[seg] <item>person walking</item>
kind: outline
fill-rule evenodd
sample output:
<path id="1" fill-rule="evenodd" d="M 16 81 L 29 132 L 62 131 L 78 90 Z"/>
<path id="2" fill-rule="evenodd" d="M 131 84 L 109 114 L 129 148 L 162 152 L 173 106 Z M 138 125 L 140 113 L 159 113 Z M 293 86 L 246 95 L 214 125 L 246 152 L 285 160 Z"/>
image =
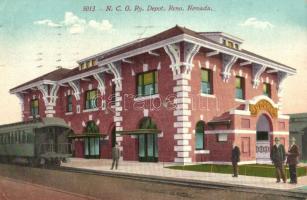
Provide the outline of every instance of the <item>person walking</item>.
<path id="1" fill-rule="evenodd" d="M 292 184 L 297 184 L 297 178 L 296 169 L 298 162 L 299 153 L 299 149 L 297 145 L 295 143 L 296 140 L 293 136 L 290 140 L 291 145 L 287 154 L 287 164 L 289 165 L 290 181 L 289 183 Z"/>
<path id="2" fill-rule="evenodd" d="M 117 142 L 116 142 L 114 147 L 112 149 L 112 163 L 111 170 L 113 170 L 115 164 L 115 169 L 119 168 L 118 167 L 118 163 L 120 156 L 120 150 Z"/>
<path id="3" fill-rule="evenodd" d="M 236 143 L 233 143 L 232 154 L 231 158 L 233 169 L 233 177 L 238 177 L 238 162 L 240 162 L 240 151 L 239 147 L 234 144 Z"/>
<path id="4" fill-rule="evenodd" d="M 284 168 L 284 163 L 286 159 L 285 150 L 284 146 L 281 144 L 280 143 L 280 138 L 276 137 L 275 140 L 275 144 L 272 148 L 271 150 L 270 157 L 275 167 L 276 173 L 276 179 L 277 179 L 276 183 L 279 183 L 281 178 L 282 178 L 283 182 L 286 183 L 286 178 Z"/>

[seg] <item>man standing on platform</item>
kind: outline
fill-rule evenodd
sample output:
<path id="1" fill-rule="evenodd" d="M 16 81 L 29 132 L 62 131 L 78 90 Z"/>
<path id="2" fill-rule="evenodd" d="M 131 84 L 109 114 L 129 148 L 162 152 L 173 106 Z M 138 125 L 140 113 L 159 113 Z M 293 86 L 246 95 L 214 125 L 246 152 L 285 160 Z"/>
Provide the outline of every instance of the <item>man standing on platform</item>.
<path id="1" fill-rule="evenodd" d="M 115 164 L 115 169 L 119 168 L 118 167 L 118 163 L 120 156 L 120 150 L 117 142 L 116 142 L 114 147 L 112 149 L 112 161 L 113 159 L 112 164 L 111 170 L 113 170 Z"/>
<path id="2" fill-rule="evenodd" d="M 296 168 L 298 163 L 299 149 L 297 145 L 295 143 L 296 140 L 293 136 L 290 140 L 291 145 L 287 154 L 287 163 L 289 166 L 290 180 L 290 184 L 297 184 L 297 179 Z"/>
<path id="3" fill-rule="evenodd" d="M 286 157 L 285 153 L 285 149 L 283 145 L 281 144 L 280 143 L 280 138 L 276 137 L 275 140 L 275 144 L 272 148 L 271 152 L 270 157 L 275 167 L 276 171 L 276 175 L 277 181 L 275 182 L 279 183 L 281 178 L 282 178 L 283 182 L 286 183 L 286 178 L 284 168 L 284 164 Z"/>
<path id="4" fill-rule="evenodd" d="M 233 177 L 238 177 L 238 162 L 240 162 L 240 150 L 238 146 L 237 147 L 233 141 L 232 155 L 231 160 L 232 160 L 233 172 Z"/>

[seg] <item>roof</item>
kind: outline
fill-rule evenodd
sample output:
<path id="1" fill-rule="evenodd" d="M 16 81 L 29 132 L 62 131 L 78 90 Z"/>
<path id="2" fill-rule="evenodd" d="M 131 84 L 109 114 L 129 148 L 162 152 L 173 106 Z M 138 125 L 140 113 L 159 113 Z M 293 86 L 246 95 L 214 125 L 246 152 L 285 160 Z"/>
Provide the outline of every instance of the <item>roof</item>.
<path id="1" fill-rule="evenodd" d="M 45 127 L 58 126 L 66 128 L 70 128 L 62 118 L 52 117 L 50 118 L 41 118 L 35 119 L 28 121 L 23 121 L 14 123 L 6 124 L 0 126 L 0 133 L 3 133 L 17 130 L 29 128 L 41 128 Z"/>
<path id="2" fill-rule="evenodd" d="M 64 78 L 67 73 L 72 70 L 65 68 L 60 68 L 55 70 L 38 77 L 22 84 L 15 87 L 10 90 L 11 91 L 16 89 L 30 84 L 33 83 L 44 80 L 55 81 L 62 80 L 60 79 Z"/>
<path id="3" fill-rule="evenodd" d="M 225 45 L 219 43 L 206 37 L 200 33 L 198 33 L 192 30 L 177 25 L 174 27 L 157 34 L 150 37 L 136 40 L 119 46 L 109 50 L 88 57 L 78 61 L 79 63 L 91 59 L 96 58 L 100 61 L 102 61 L 137 49 L 148 46 L 173 37 L 185 34 L 204 41 L 209 42 L 221 47 L 231 49 L 229 50 L 242 53 L 279 65 L 285 67 L 289 69 L 296 70 L 288 66 L 272 60 L 243 49 L 236 49 L 230 48 Z M 80 71 L 78 67 L 71 69 L 67 69 L 63 68 L 55 70 L 37 78 L 20 85 L 11 89 L 10 91 L 14 90 L 23 86 L 25 86 L 35 82 L 43 80 L 56 81 L 70 77 L 79 74 L 91 71 L 97 69 L 98 65 L 97 65 L 90 68 Z M 207 32 L 210 33 L 214 33 L 214 32 Z M 215 32 L 218 33 L 222 32 Z"/>

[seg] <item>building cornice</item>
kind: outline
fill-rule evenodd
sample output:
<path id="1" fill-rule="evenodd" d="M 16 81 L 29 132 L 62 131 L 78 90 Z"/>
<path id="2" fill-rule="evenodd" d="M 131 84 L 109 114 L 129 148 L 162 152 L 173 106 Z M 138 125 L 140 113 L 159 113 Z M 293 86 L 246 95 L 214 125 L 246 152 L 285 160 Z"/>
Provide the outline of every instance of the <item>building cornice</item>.
<path id="1" fill-rule="evenodd" d="M 184 41 L 217 51 L 224 54 L 228 55 L 248 61 L 262 65 L 267 66 L 273 69 L 287 73 L 288 75 L 292 75 L 296 74 L 296 69 L 295 69 L 263 59 L 245 53 L 237 50 L 228 48 L 224 46 L 186 34 L 181 34 L 176 36 L 142 47 L 108 58 L 98 62 L 98 67 L 97 69 L 77 74 L 67 78 L 58 81 L 54 81 L 46 80 L 36 82 L 10 91 L 12 94 L 32 88 L 42 84 L 61 84 L 69 82 L 86 77 L 91 76 L 98 73 L 104 72 L 110 70 L 107 66 L 108 64 L 123 60 L 134 56 L 167 46 L 168 45 Z M 98 54 L 96 56 L 102 56 L 104 55 Z M 95 58 L 93 55 L 91 58 Z M 85 60 L 84 58 L 80 61 Z"/>

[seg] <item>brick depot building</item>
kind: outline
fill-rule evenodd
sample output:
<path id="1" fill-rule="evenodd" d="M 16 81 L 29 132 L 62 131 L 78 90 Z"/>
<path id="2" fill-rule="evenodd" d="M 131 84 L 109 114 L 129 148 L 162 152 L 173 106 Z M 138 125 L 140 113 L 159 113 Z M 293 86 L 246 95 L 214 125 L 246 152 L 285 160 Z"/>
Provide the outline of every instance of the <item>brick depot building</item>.
<path id="1" fill-rule="evenodd" d="M 74 157 L 95 158 L 111 158 L 111 149 L 116 141 L 120 144 L 124 160 L 153 162 L 151 161 L 184 163 L 197 162 L 207 162 L 222 163 L 229 162 L 233 142 L 241 148 L 241 163 L 269 162 L 269 152 L 275 137 L 280 137 L 283 144 L 288 148 L 289 126 L 289 117 L 281 114 L 281 85 L 286 76 L 296 74 L 295 69 L 245 50 L 241 48 L 242 39 L 222 32 L 195 32 L 186 28 L 177 26 L 151 37 L 140 39 L 78 61 L 78 67 L 71 69 L 61 68 L 11 89 L 10 93 L 17 95 L 21 101 L 23 121 L 27 121 L 40 117 L 54 117 L 63 118 L 71 128 L 70 138 L 73 145 Z"/>

